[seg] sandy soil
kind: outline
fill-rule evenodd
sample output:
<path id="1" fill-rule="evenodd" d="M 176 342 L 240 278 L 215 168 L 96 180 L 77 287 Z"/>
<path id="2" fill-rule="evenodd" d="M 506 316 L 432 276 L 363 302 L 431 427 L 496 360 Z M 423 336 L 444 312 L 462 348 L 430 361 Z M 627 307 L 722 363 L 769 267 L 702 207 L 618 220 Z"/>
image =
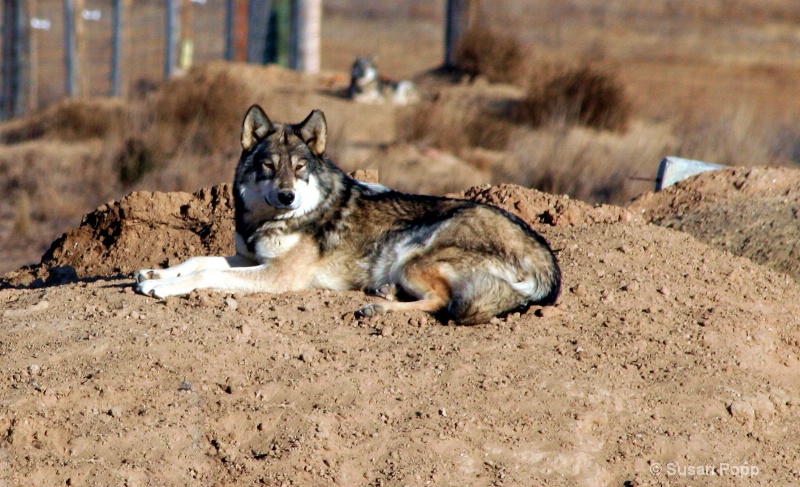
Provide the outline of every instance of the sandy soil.
<path id="1" fill-rule="evenodd" d="M 202 292 L 162 301 L 133 294 L 129 273 L 136 268 L 173 263 L 193 254 L 232 252 L 230 187 L 220 186 L 193 193 L 136 193 L 98 209 L 51 247 L 41 266 L 10 273 L 2 283 L 0 359 L 0 485 L 564 485 L 790 485 L 800 482 L 800 329 L 800 287 L 791 277 L 694 237 L 647 221 L 678 221 L 689 230 L 723 228 L 719 209 L 729 203 L 728 226 L 746 193 L 758 215 L 761 201 L 784 197 L 797 207 L 796 193 L 762 192 L 755 183 L 798 187 L 800 172 L 738 169 L 705 176 L 663 193 L 646 196 L 629 208 L 600 207 L 513 186 L 477 187 L 462 195 L 500 205 L 535 225 L 559 252 L 565 289 L 558 305 L 472 327 L 449 326 L 421 313 L 401 313 L 361 321 L 352 314 L 368 299 L 359 292 L 309 292 L 280 295 L 227 296 Z"/>
<path id="2" fill-rule="evenodd" d="M 785 168 L 745 168 L 710 173 L 684 181 L 661 192 L 642 195 L 629 205 L 629 210 L 656 224 L 690 233 L 702 241 L 737 255 L 744 256 L 800 280 L 800 224 L 800 188 L 796 170 Z"/>
<path id="3" fill-rule="evenodd" d="M 564 291 L 556 307 L 537 308 L 475 327 L 455 327 L 418 312 L 359 319 L 352 313 L 370 299 L 358 292 L 310 292 L 275 295 L 231 296 L 203 292 L 162 301 L 133 294 L 131 273 L 138 268 L 171 265 L 193 255 L 234 253 L 231 186 L 217 185 L 193 193 L 137 191 L 100 206 L 50 246 L 39 265 L 9 272 L 0 281 L 0 487 L 34 485 L 219 486 L 395 485 L 504 486 L 793 485 L 800 483 L 800 269 L 798 265 L 800 170 L 743 168 L 705 174 L 662 192 L 645 194 L 626 207 L 600 206 L 509 185 L 488 186 L 494 151 L 451 154 L 397 141 L 404 119 L 400 108 L 354 104 L 336 94 L 346 79 L 332 73 L 310 78 L 277 68 L 218 64 L 206 69 L 231 72 L 251 101 L 264 101 L 275 120 L 300 120 L 315 106 L 331 116 L 331 151 L 346 169 L 378 169 L 381 182 L 414 191 L 447 193 L 504 207 L 541 230 L 557 251 L 563 269 Z M 95 139 L 66 141 L 52 136 L 8 146 L 0 160 L 3 188 L 32 187 L 31 200 L 63 212 L 72 205 L 79 213 L 45 214 L 33 207 L 32 234 L 51 240 L 61 232 L 51 221 L 71 219 L 108 198 L 101 183 L 107 178 L 95 165 L 109 142 Z M 26 213 L 0 198 L 0 270 L 42 254 L 41 242 L 14 238 L 15 215 Z M 215 165 L 229 179 L 233 161 L 217 155 L 180 162 L 198 165 L 199 180 L 207 181 L 202 165 Z M 53 187 L 25 176 L 53 172 Z M 38 121 L 24 120 L 1 129 L 24 131 Z M 461 96 L 475 87 L 450 87 L 450 96 Z M 491 89 L 484 87 L 477 93 L 491 101 Z M 63 127 L 74 128 L 73 114 Z"/>

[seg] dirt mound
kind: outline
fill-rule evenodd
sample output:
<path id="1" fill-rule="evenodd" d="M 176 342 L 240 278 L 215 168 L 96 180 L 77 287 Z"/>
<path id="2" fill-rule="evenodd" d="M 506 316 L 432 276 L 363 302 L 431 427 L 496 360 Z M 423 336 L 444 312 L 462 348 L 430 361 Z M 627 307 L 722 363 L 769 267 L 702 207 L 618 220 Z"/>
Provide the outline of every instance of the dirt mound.
<path id="1" fill-rule="evenodd" d="M 570 199 L 567 195 L 558 196 L 509 184 L 504 184 L 497 186 L 490 186 L 474 187 L 462 193 L 450 196 L 472 199 L 479 202 L 495 205 L 515 214 L 529 223 L 559 226 L 573 226 L 597 223 L 632 222 L 642 220 L 626 209 L 610 205 L 592 205 L 579 200 Z"/>
<path id="2" fill-rule="evenodd" d="M 789 485 L 798 482 L 798 453 L 800 412 L 799 345 L 800 285 L 764 267 L 707 246 L 688 235 L 652 225 L 611 223 L 625 217 L 622 209 L 596 207 L 513 187 L 470 190 L 471 197 L 494 201 L 530 220 L 559 251 L 565 287 L 559 304 L 474 327 L 442 326 L 424 313 L 406 312 L 359 321 L 352 313 L 371 298 L 357 292 L 305 292 L 276 295 L 228 296 L 206 293 L 162 301 L 133 294 L 131 279 L 112 278 L 34 289 L 1 289 L 3 338 L 0 342 L 0 458 L 0 480 L 10 484 L 306 485 L 656 485 L 675 482 L 721 486 L 741 481 Z M 51 261 L 95 276 L 111 264 L 111 275 L 193 253 L 226 252 L 230 244 L 228 187 L 190 194 L 137 193 L 95 212 L 51 252 Z M 687 466 L 715 467 L 714 477 L 685 474 Z M 549 211 L 556 227 L 537 223 Z"/>
<path id="3" fill-rule="evenodd" d="M 800 280 L 800 224 L 800 170 L 785 168 L 757 168 L 735 168 L 701 174 L 660 192 L 643 195 L 628 206 L 628 210 L 654 223 L 688 233 L 709 244 L 737 255 L 744 256 Z"/>
<path id="4" fill-rule="evenodd" d="M 162 265 L 173 265 L 191 256 L 201 254 L 230 255 L 234 254 L 233 200 L 230 185 L 220 185 L 193 193 L 174 192 L 170 193 L 134 192 L 117 202 L 106 204 L 84 217 L 79 227 L 70 230 L 52 244 L 39 265 L 6 274 L 7 285 L 15 286 L 57 284 L 78 279 L 129 274 L 138 269 Z"/>
<path id="5" fill-rule="evenodd" d="M 6 285 L 19 286 L 54 284 L 102 276 L 127 275 L 140 268 L 173 265 L 194 255 L 232 255 L 235 251 L 233 240 L 233 202 L 230 185 L 219 185 L 192 193 L 134 192 L 117 202 L 106 204 L 84 217 L 79 227 L 70 230 L 52 244 L 38 265 L 5 274 Z M 476 187 L 454 196 L 499 206 L 534 224 L 557 225 L 575 225 L 633 220 L 633 216 L 624 209 L 605 205 L 592 206 L 565 196 L 556 196 L 512 185 Z M 377 178 L 375 171 L 359 171 L 353 175 L 362 179 Z"/>

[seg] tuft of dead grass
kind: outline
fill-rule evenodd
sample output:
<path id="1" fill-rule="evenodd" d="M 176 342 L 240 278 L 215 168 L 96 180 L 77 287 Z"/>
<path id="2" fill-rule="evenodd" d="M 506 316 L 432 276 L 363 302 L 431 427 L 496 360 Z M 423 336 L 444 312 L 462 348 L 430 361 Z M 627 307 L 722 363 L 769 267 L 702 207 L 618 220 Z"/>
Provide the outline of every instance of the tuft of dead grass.
<path id="1" fill-rule="evenodd" d="M 525 61 L 525 53 L 520 43 L 512 36 L 499 33 L 485 26 L 476 25 L 471 27 L 464 35 L 455 53 L 455 59 L 456 67 L 464 73 L 474 78 L 480 75 L 485 76 L 489 81 L 504 83 L 516 83 L 524 79 Z"/>
<path id="2" fill-rule="evenodd" d="M 637 121 L 632 123 L 630 130 L 623 134 L 608 132 L 600 132 L 582 127 L 545 128 L 533 130 L 522 127 L 517 129 L 510 138 L 508 150 L 512 157 L 502 159 L 500 165 L 494 167 L 493 179 L 495 183 L 510 182 L 537 189 L 554 194 L 567 194 L 575 198 L 594 203 L 622 203 L 653 187 L 653 181 L 642 181 L 637 178 L 655 177 L 656 166 L 663 156 L 674 151 L 677 143 L 668 126 Z"/>
<path id="3" fill-rule="evenodd" d="M 80 141 L 105 137 L 109 134 L 120 134 L 127 130 L 126 106 L 121 100 L 107 99 L 67 99 L 51 106 L 41 112 L 30 117 L 5 124 L 0 134 L 0 142 L 7 144 L 16 144 L 44 138 L 51 140 L 56 139 L 69 142 Z"/>
<path id="4" fill-rule="evenodd" d="M 358 169 L 375 170 L 379 177 L 379 182 L 397 190 L 412 193 L 443 195 L 465 190 L 471 187 L 489 183 L 491 178 L 490 171 L 482 169 L 471 163 L 448 152 L 430 148 L 423 149 L 411 144 L 395 144 L 378 148 L 371 153 L 360 163 L 352 164 L 345 161 L 341 165 L 344 170 L 349 171 Z"/>
<path id="5" fill-rule="evenodd" d="M 624 131 L 627 127 L 632 114 L 632 106 L 625 93 L 625 87 L 613 73 L 596 69 L 586 64 L 575 68 L 571 68 L 550 78 L 545 83 L 533 83 L 524 99 L 518 103 L 514 115 L 517 121 L 536 127 L 544 125 L 581 125 L 601 130 Z"/>
<path id="6" fill-rule="evenodd" d="M 466 149 L 476 147 L 495 150 L 504 150 L 514 123 L 496 114 L 480 100 L 463 99 L 459 100 L 429 102 L 423 103 L 406 113 L 406 117 L 399 125 L 399 140 L 410 141 L 458 154 Z"/>
<path id="7" fill-rule="evenodd" d="M 225 72 L 201 70 L 193 70 L 184 77 L 173 79 L 161 86 L 147 101 L 147 112 L 152 114 L 152 125 L 149 129 L 144 127 L 145 142 L 156 151 L 170 156 L 180 153 L 200 155 L 222 152 L 230 153 L 235 146 L 235 139 L 231 140 L 231 134 L 240 131 L 242 108 L 247 106 L 246 91 L 241 83 Z"/>
<path id="8" fill-rule="evenodd" d="M 12 231 L 12 238 L 25 239 L 31 236 L 32 232 L 31 202 L 28 192 L 23 190 L 24 191 L 19 191 L 15 198 L 15 216 Z"/>
<path id="9" fill-rule="evenodd" d="M 792 138 L 783 138 L 788 132 L 782 129 L 780 122 L 763 118 L 753 106 L 747 105 L 740 106 L 723 108 L 719 118 L 679 123 L 676 130 L 681 142 L 676 151 L 679 156 L 733 166 L 746 165 L 780 165 L 792 163 Z"/>

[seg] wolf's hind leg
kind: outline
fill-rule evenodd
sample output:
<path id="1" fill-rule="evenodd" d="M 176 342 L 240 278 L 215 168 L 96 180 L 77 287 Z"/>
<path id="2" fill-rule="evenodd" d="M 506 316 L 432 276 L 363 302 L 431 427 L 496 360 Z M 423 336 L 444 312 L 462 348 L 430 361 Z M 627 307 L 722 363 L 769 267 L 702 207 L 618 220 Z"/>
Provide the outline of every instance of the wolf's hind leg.
<path id="1" fill-rule="evenodd" d="M 395 301 L 397 298 L 397 285 L 393 283 L 385 284 L 379 287 L 375 288 L 370 288 L 366 290 L 367 293 L 390 301 Z"/>
<path id="2" fill-rule="evenodd" d="M 370 317 L 386 312 L 411 311 L 423 311 L 433 313 L 438 311 L 447 305 L 451 297 L 451 286 L 445 275 L 444 264 L 436 259 L 428 257 L 421 257 L 407 263 L 402 273 L 399 284 L 405 293 L 418 298 L 414 301 L 390 301 L 369 304 L 363 307 L 356 313 L 360 316 Z"/>

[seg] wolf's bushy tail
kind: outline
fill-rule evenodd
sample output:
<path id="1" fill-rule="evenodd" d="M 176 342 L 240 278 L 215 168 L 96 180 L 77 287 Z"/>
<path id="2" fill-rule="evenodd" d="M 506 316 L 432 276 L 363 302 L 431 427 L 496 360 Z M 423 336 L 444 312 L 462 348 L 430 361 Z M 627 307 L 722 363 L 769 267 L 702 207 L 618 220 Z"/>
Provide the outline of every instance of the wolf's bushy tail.
<path id="1" fill-rule="evenodd" d="M 554 259 L 553 265 L 542 269 L 532 269 L 525 279 L 518 282 L 511 282 L 507 277 L 488 272 L 476 272 L 455 287 L 452 298 L 446 309 L 447 316 L 458 323 L 467 325 L 487 322 L 493 317 L 535 304 L 542 305 L 551 305 L 555 303 L 560 293 L 561 281 L 560 270 Z"/>

